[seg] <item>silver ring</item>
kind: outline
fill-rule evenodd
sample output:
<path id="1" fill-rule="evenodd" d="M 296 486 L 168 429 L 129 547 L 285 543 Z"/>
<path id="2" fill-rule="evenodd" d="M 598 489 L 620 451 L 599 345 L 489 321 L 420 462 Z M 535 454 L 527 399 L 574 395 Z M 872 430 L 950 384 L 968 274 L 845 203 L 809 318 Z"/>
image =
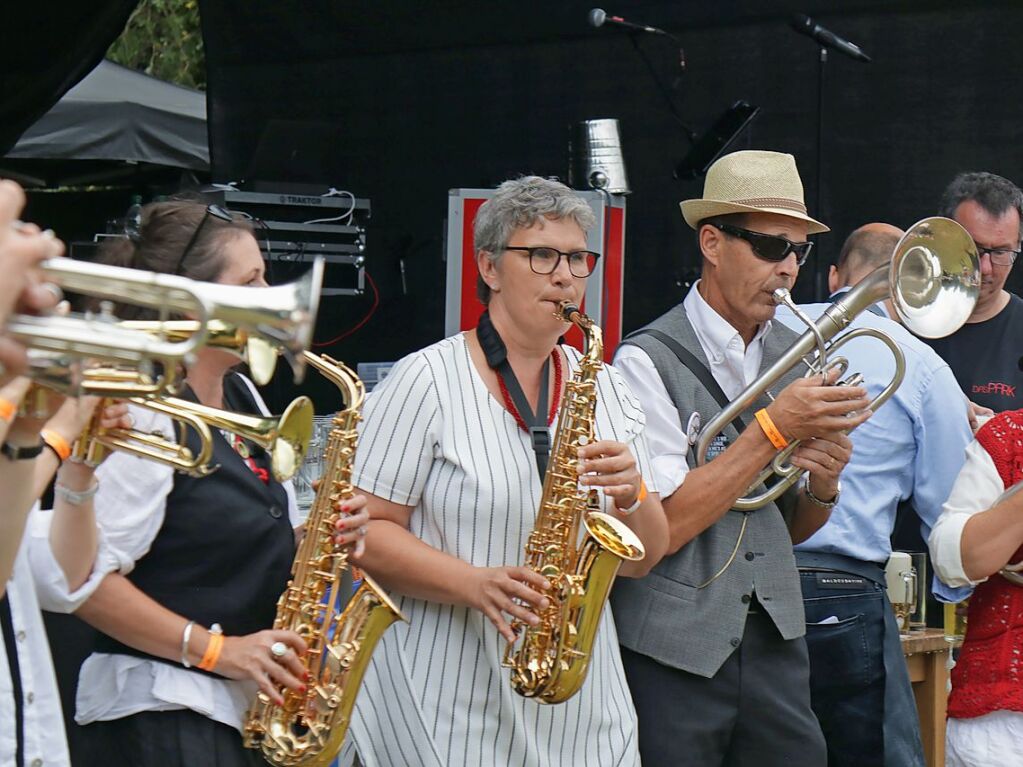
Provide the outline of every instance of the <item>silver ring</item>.
<path id="1" fill-rule="evenodd" d="M 359 528 L 358 535 L 361 537 L 365 537 L 367 534 L 367 527 L 363 526 Z"/>
<path id="2" fill-rule="evenodd" d="M 269 649 L 272 656 L 277 659 L 283 658 L 287 653 L 289 648 L 286 644 L 278 640 L 277 642 L 273 643 Z"/>

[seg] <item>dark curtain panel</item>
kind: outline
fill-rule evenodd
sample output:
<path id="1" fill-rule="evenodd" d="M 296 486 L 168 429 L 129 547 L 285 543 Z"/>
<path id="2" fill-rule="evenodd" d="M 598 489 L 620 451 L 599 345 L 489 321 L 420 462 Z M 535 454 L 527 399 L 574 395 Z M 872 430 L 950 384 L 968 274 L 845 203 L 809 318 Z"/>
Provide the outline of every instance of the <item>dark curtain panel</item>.
<path id="1" fill-rule="evenodd" d="M 618 117 L 633 194 L 628 197 L 624 322 L 626 331 L 637 327 L 676 303 L 699 268 L 695 239 L 679 214 L 677 201 L 701 194 L 702 181 L 675 181 L 671 171 L 690 148 L 687 140 L 628 35 L 607 27 L 594 30 L 586 21 L 592 3 L 446 2 L 415 5 L 397 0 L 255 4 L 236 0 L 205 0 L 202 7 L 209 76 L 209 112 L 214 178 L 306 181 L 350 190 L 374 202 L 366 264 L 381 291 L 381 305 L 368 325 L 331 351 L 347 360 L 391 360 L 443 336 L 444 224 L 449 188 L 489 186 L 520 173 L 567 176 L 569 124 L 587 118 Z M 796 155 L 811 208 L 817 198 L 819 49 L 788 26 L 792 12 L 803 12 L 862 47 L 874 60 L 866 65 L 832 52 L 824 72 L 820 207 L 810 211 L 831 225 L 797 283 L 797 299 L 822 298 L 827 266 L 852 228 L 876 219 L 904 226 L 935 212 L 941 190 L 957 171 L 991 169 L 1023 184 L 1023 156 L 1015 149 L 1023 108 L 1015 81 L 1023 56 L 1014 33 L 1023 23 L 1023 8 L 1017 3 L 760 1 L 732 0 L 712 4 L 632 1 L 605 5 L 607 11 L 667 29 L 682 39 L 689 67 L 680 74 L 677 51 L 667 39 L 648 35 L 635 39 L 686 121 L 699 134 L 734 100 L 744 98 L 764 109 L 732 148 L 775 149 Z M 368 296 L 324 301 L 319 338 L 355 325 L 371 304 Z"/>
<path id="2" fill-rule="evenodd" d="M 63 94 L 79 81 L 102 60 L 108 48 L 121 32 L 138 0 L 90 0 L 86 2 L 5 3 L 2 42 L 0 46 L 0 156 L 13 145 L 24 130 L 55 104 Z"/>

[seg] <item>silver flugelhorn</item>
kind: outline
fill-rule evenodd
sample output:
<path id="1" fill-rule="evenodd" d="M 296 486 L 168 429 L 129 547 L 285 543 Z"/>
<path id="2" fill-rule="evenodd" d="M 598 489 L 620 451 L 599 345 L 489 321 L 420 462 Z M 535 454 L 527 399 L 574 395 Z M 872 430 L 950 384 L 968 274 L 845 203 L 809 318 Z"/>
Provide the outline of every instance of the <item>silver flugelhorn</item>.
<path id="1" fill-rule="evenodd" d="M 841 346 L 856 337 L 871 337 L 883 343 L 895 357 L 896 372 L 891 381 L 871 403 L 870 408 L 876 411 L 895 391 L 903 378 L 905 362 L 899 345 L 885 333 L 871 328 L 857 328 L 839 336 L 858 314 L 877 302 L 890 298 L 903 324 L 918 335 L 931 338 L 941 337 L 957 330 L 971 314 L 979 296 L 980 268 L 976 246 L 967 231 L 955 221 L 940 217 L 922 219 L 911 227 L 895 246 L 889 266 L 881 266 L 833 304 L 814 322 L 794 305 L 786 289 L 775 291 L 775 302 L 786 305 L 810 327 L 787 352 L 704 427 L 697 442 L 697 465 L 705 465 L 708 448 L 729 423 L 768 391 L 794 366 L 804 364 L 808 367 L 807 377 L 819 375 L 836 367 L 844 373 L 849 361 L 839 357 L 828 358 Z M 793 441 L 775 456 L 732 508 L 741 511 L 755 510 L 776 499 L 798 480 L 804 472 L 787 461 L 800 442 Z M 774 474 L 780 478 L 763 493 L 752 494 Z M 856 375 L 839 383 L 858 386 L 863 377 Z"/>
<path id="2" fill-rule="evenodd" d="M 10 318 L 5 332 L 30 348 L 118 364 L 145 365 L 154 361 L 162 363 L 166 376 L 207 341 L 210 321 L 218 320 L 267 340 L 282 352 L 294 369 L 296 382 L 303 378 L 305 362 L 302 352 L 311 345 L 324 270 L 323 258 L 317 258 L 305 276 L 287 285 L 265 288 L 205 283 L 178 276 L 63 258 L 45 260 L 40 267 L 45 279 L 64 290 L 160 310 L 160 320 L 168 320 L 171 314 L 182 314 L 199 323 L 196 332 L 172 341 L 162 335 L 116 327 L 117 319 L 108 313 L 71 316 L 47 316 L 15 315 Z"/>

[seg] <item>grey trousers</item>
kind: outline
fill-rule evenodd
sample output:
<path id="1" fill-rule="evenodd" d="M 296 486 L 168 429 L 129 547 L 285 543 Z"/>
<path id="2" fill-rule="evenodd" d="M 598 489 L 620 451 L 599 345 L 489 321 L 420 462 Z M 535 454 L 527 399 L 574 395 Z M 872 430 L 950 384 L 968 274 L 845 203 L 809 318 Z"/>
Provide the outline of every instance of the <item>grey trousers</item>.
<path id="1" fill-rule="evenodd" d="M 747 620 L 742 642 L 714 677 L 709 679 L 660 664 L 649 657 L 622 648 L 623 663 L 638 715 L 640 753 L 645 767 L 826 767 L 826 748 L 818 721 L 810 708 L 809 665 L 805 639 L 783 640 L 768 615 L 752 611 Z"/>

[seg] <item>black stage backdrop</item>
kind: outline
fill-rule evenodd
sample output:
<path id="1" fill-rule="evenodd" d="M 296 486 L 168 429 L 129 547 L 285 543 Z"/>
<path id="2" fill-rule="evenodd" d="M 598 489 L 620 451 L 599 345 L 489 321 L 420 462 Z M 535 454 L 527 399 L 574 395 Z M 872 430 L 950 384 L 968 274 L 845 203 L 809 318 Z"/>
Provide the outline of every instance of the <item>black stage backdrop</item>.
<path id="1" fill-rule="evenodd" d="M 443 238 L 448 188 L 492 185 L 520 173 L 566 176 L 568 125 L 585 118 L 618 117 L 632 191 L 628 201 L 625 327 L 633 330 L 679 300 L 698 263 L 694 238 L 680 217 L 676 202 L 701 193 L 702 181 L 676 181 L 671 170 L 688 150 L 687 138 L 668 108 L 629 36 L 606 26 L 595 30 L 586 23 L 590 2 L 409 3 L 399 0 L 348 4 L 328 0 L 256 5 L 240 0 L 204 0 L 202 11 L 209 72 L 211 153 L 216 180 L 258 177 L 258 145 L 269 124 L 275 146 L 289 154 L 263 175 L 324 183 L 373 199 L 367 265 L 381 292 L 380 306 L 365 327 L 330 351 L 348 360 L 391 360 L 443 336 L 444 290 Z M 1023 183 L 1023 159 L 1015 146 L 1023 109 L 1017 82 L 1022 56 L 1017 40 L 1023 9 L 1014 3 L 773 2 L 729 0 L 712 4 L 632 1 L 607 7 L 609 12 L 664 28 L 681 37 L 689 66 L 672 94 L 683 117 L 700 133 L 732 102 L 743 97 L 764 109 L 733 147 L 782 150 L 796 155 L 812 207 L 816 192 L 818 57 L 816 44 L 789 28 L 790 14 L 801 10 L 864 48 L 875 60 L 866 65 L 832 52 L 825 71 L 822 206 L 812 212 L 831 225 L 833 233 L 818 238 L 817 273 L 823 275 L 848 231 L 865 222 L 883 219 L 904 227 L 934 212 L 942 187 L 957 171 L 986 168 Z M 318 335 L 322 339 L 355 324 L 372 303 L 367 297 L 326 299 Z M 646 35 L 635 40 L 669 90 L 679 74 L 676 50 L 667 39 Z M 796 288 L 799 299 L 815 298 L 814 267 L 807 267 Z M 405 260 L 407 293 L 402 290 L 398 259 Z"/>
<path id="2" fill-rule="evenodd" d="M 54 105 L 64 94 L 96 66 L 122 30 L 138 0 L 89 0 L 85 2 L 66 0 L 49 1 L 40 3 L 5 3 L 0 46 L 0 156 L 10 148 L 27 128 Z"/>

